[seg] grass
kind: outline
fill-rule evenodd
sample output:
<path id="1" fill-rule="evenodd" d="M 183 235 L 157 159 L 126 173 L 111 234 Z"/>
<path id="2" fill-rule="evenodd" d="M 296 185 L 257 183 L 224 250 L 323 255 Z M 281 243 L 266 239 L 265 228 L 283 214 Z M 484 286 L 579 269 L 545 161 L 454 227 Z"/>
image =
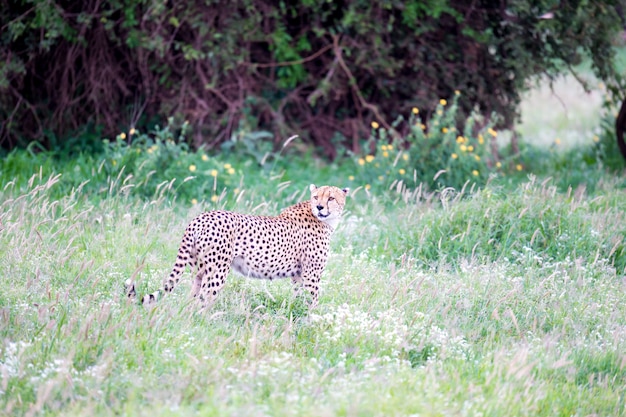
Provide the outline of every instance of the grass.
<path id="1" fill-rule="evenodd" d="M 215 203 L 200 203 L 187 210 L 172 209 L 173 186 L 152 200 L 136 198 L 126 184 L 110 178 L 106 198 L 91 200 L 76 192 L 57 198 L 54 188 L 61 185 L 58 177 L 35 176 L 27 187 L 6 186 L 0 200 L 0 267 L 3 290 L 0 294 L 0 408 L 7 415 L 460 415 L 626 415 L 623 392 L 626 381 L 626 294 L 624 286 L 624 199 L 608 176 L 592 195 L 559 193 L 549 181 L 532 180 L 516 187 L 490 186 L 483 190 L 417 200 L 410 192 L 355 193 L 333 241 L 333 253 L 323 279 L 320 307 L 309 314 L 302 301 L 292 299 L 290 282 L 248 280 L 232 274 L 216 306 L 202 314 L 188 300 L 189 283 L 183 284 L 151 312 L 125 301 L 121 284 L 132 275 L 144 290 L 157 287 L 172 265 L 182 230 L 193 215 Z M 261 188 L 225 194 L 220 204 L 239 210 L 273 213 L 299 197 L 300 187 L 288 184 L 275 197 L 262 187 L 278 188 L 280 179 L 268 180 Z"/>
<path id="2" fill-rule="evenodd" d="M 245 141 L 250 158 L 227 159 L 185 152 L 168 141 L 168 127 L 156 133 L 164 139 L 135 149 L 116 144 L 101 155 L 78 155 L 69 160 L 31 151 L 11 153 L 0 162 L 0 415 L 61 415 L 65 416 L 274 415 L 551 416 L 626 415 L 624 388 L 626 384 L 626 205 L 623 173 L 606 170 L 602 159 L 612 148 L 582 146 L 600 116 L 586 109 L 588 99 L 567 96 L 568 122 L 559 127 L 556 106 L 540 109 L 546 100 L 540 93 L 527 96 L 526 143 L 520 164 L 522 171 L 503 169 L 485 185 L 427 192 L 414 182 L 373 183 L 367 191 L 357 163 L 333 164 L 285 152 L 275 159 Z M 190 273 L 186 272 L 184 282 L 151 311 L 127 302 L 122 291 L 125 279 L 135 277 L 141 292 L 156 289 L 173 264 L 182 232 L 190 219 L 203 210 L 222 208 L 271 215 L 305 196 L 309 182 L 353 187 L 343 219 L 333 238 L 331 258 L 323 276 L 319 308 L 310 312 L 301 300 L 293 298 L 289 280 L 268 282 L 231 275 L 214 308 L 201 313 L 189 299 Z M 554 135 L 563 139 L 560 148 L 554 144 Z M 539 117 L 551 112 L 552 120 Z"/>

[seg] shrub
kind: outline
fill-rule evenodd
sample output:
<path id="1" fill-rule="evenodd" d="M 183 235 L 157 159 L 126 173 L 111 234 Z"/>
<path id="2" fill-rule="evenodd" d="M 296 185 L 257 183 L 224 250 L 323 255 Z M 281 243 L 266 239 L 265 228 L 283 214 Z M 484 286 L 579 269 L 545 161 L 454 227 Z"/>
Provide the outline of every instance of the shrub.
<path id="1" fill-rule="evenodd" d="M 407 120 L 410 127 L 407 134 L 400 138 L 373 121 L 369 144 L 364 147 L 367 151 L 354 157 L 356 174 L 353 180 L 369 189 L 373 185 L 385 187 L 394 186 L 401 181 L 405 184 L 417 186 L 422 183 L 432 190 L 450 187 L 460 190 L 467 182 L 484 184 L 492 173 L 501 172 L 503 167 L 502 163 L 492 151 L 497 133 L 492 127 L 493 119 L 488 123 L 476 123 L 483 118 L 475 114 L 466 119 L 463 131 L 457 130 L 459 115 L 459 101 L 460 93 L 457 92 L 449 102 L 443 98 L 439 100 L 429 120 L 423 120 L 417 107 L 412 108 Z M 394 124 L 399 124 L 404 119 L 400 118 Z"/>
<path id="2" fill-rule="evenodd" d="M 552 1 L 511 0 L 504 2 L 474 2 L 470 8 L 464 0 L 442 0 L 390 2 L 337 1 L 267 2 L 262 0 L 167 2 L 123 1 L 51 2 L 44 0 L 26 2 L 11 1 L 0 12 L 0 142 L 4 147 L 25 146 L 34 139 L 50 150 L 66 139 L 101 128 L 104 137 L 132 127 L 148 130 L 156 120 L 172 115 L 189 120 L 194 132 L 188 139 L 192 147 L 214 146 L 229 140 L 242 123 L 274 134 L 263 139 L 276 147 L 291 133 L 299 134 L 331 158 L 337 155 L 337 143 L 354 150 L 355 139 L 365 134 L 372 119 L 389 130 L 391 120 L 417 106 L 428 119 L 436 111 L 435 101 L 459 89 L 465 93 L 457 105 L 465 118 L 476 109 L 483 115 L 500 114 L 498 127 L 513 125 L 521 93 L 527 86 L 527 78 L 544 73 L 555 75 L 579 61 L 581 53 L 589 53 L 600 79 L 613 77 L 611 41 L 621 26 L 615 9 L 622 1 L 595 2 L 561 1 L 556 9 Z M 398 127 L 406 135 L 411 126 Z M 89 135 L 91 141 L 102 135 Z"/>
<path id="3" fill-rule="evenodd" d="M 209 155 L 202 150 L 192 151 L 185 142 L 190 127 L 185 123 L 177 129 L 172 119 L 163 127 L 156 126 L 151 132 L 144 132 L 134 128 L 119 134 L 111 141 L 104 139 L 102 153 L 83 153 L 76 155 L 66 155 L 60 153 L 27 151 L 16 149 L 9 153 L 0 163 L 0 173 L 2 178 L 13 183 L 13 187 L 23 188 L 36 177 L 44 178 L 53 175 L 60 174 L 55 190 L 61 196 L 80 188 L 82 194 L 95 198 L 112 194 L 130 194 L 147 199 L 160 196 L 167 192 L 169 196 L 188 204 L 194 204 L 202 200 L 218 202 L 225 188 L 234 191 L 241 187 L 242 173 L 236 166 L 241 165 L 240 160 L 227 160 Z"/>
<path id="4" fill-rule="evenodd" d="M 175 189 L 176 196 L 186 202 L 196 203 L 203 198 L 217 203 L 224 188 L 234 190 L 239 186 L 240 177 L 232 164 L 210 156 L 202 150 L 191 152 L 185 142 L 185 138 L 190 128 L 186 121 L 180 129 L 175 129 L 171 118 L 163 128 L 156 126 L 154 131 L 147 133 L 140 132 L 136 129 L 131 129 L 128 134 L 122 133 L 117 136 L 115 141 L 107 142 L 104 154 L 104 168 L 108 175 L 113 177 L 118 176 L 125 177 L 132 174 L 135 192 L 150 198 L 167 184 Z M 130 136 L 136 136 L 131 145 L 126 142 Z"/>

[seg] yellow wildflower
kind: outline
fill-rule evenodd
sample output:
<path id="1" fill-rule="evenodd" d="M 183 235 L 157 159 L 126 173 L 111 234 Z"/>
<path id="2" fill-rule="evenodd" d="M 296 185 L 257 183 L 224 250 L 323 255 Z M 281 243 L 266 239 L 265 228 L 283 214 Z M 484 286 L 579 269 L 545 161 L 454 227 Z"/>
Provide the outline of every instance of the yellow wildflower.
<path id="1" fill-rule="evenodd" d="M 233 191 L 234 194 L 237 194 L 241 191 L 237 188 L 235 188 Z"/>
<path id="2" fill-rule="evenodd" d="M 599 137 L 596 135 L 594 135 L 593 138 L 593 142 L 598 143 L 599 141 Z"/>
<path id="3" fill-rule="evenodd" d="M 372 155 L 367 155 L 365 158 L 366 162 L 371 162 L 376 158 Z"/>
<path id="4" fill-rule="evenodd" d="M 121 132 L 119 136 L 123 141 L 126 137 L 126 134 L 123 132 L 122 133 Z"/>
<path id="5" fill-rule="evenodd" d="M 462 152 L 463 152 L 467 151 L 467 147 L 466 145 L 462 145 L 459 147 Z"/>
<path id="6" fill-rule="evenodd" d="M 383 175 L 379 175 L 378 178 L 379 181 L 381 181 L 385 178 L 384 177 Z"/>
<path id="7" fill-rule="evenodd" d="M 561 141 L 560 138 L 556 138 L 555 141 L 555 145 L 558 145 L 556 146 L 560 145 Z"/>
<path id="8" fill-rule="evenodd" d="M 196 167 L 196 166 L 192 164 L 192 165 L 189 166 L 189 171 L 194 172 L 195 172 L 197 168 Z"/>
<path id="9" fill-rule="evenodd" d="M 474 176 L 478 176 L 479 174 L 480 173 L 476 170 L 473 170 L 472 173 Z"/>
<path id="10" fill-rule="evenodd" d="M 399 169 L 399 171 L 398 171 L 400 175 L 404 175 L 406 173 L 405 169 L 401 169 L 403 168 Z"/>
<path id="11" fill-rule="evenodd" d="M 497 135 L 497 133 L 494 129 L 490 128 L 488 129 L 488 133 L 492 135 L 494 137 L 498 136 Z"/>
<path id="12" fill-rule="evenodd" d="M 116 160 L 112 160 L 112 164 L 113 166 L 117 165 L 117 161 Z"/>
<path id="13" fill-rule="evenodd" d="M 461 144 L 465 142 L 465 138 L 462 136 L 457 136 L 456 141 L 457 143 Z"/>
<path id="14" fill-rule="evenodd" d="M 452 159 L 457 159 L 458 157 L 459 156 L 455 153 L 452 153 L 451 155 Z"/>
<path id="15" fill-rule="evenodd" d="M 439 103 L 443 106 L 446 106 L 447 102 L 445 99 L 440 99 Z"/>
<path id="16" fill-rule="evenodd" d="M 363 165 L 365 164 L 365 160 L 363 158 L 359 158 L 358 160 L 358 164 L 362 166 Z"/>
<path id="17" fill-rule="evenodd" d="M 478 140 L 479 144 L 482 144 L 480 145 L 484 144 L 484 139 L 482 135 L 480 133 L 478 136 Z"/>
<path id="18" fill-rule="evenodd" d="M 497 168 L 501 168 L 502 165 L 501 162 L 497 161 L 499 162 L 496 162 L 496 166 Z"/>
<path id="19" fill-rule="evenodd" d="M 460 91 L 459 90 L 455 90 L 454 93 L 454 94 L 458 96 L 459 94 L 460 96 Z"/>
<path id="20" fill-rule="evenodd" d="M 473 152 L 474 148 L 473 145 L 469 145 L 467 148 L 467 149 L 469 152 Z"/>
<path id="21" fill-rule="evenodd" d="M 214 169 L 210 171 L 210 175 L 214 177 L 217 177 L 218 173 L 218 171 Z"/>
<path id="22" fill-rule="evenodd" d="M 446 134 L 447 132 L 448 134 L 448 129 L 447 127 L 443 127 L 442 129 L 442 133 Z"/>
<path id="23" fill-rule="evenodd" d="M 383 152 L 383 157 L 388 157 L 389 155 L 387 151 Z"/>
<path id="24" fill-rule="evenodd" d="M 409 159 L 409 155 L 405 153 L 402 155 L 402 159 L 405 161 L 408 161 Z"/>
<path id="25" fill-rule="evenodd" d="M 192 205 L 196 205 L 198 203 L 197 198 L 196 200 L 195 198 L 191 200 Z"/>
<path id="26" fill-rule="evenodd" d="M 379 123 L 375 122 L 377 121 L 372 121 L 371 123 L 371 127 L 374 129 L 378 129 L 379 127 Z"/>
<path id="27" fill-rule="evenodd" d="M 371 189 L 371 185 L 370 184 L 366 184 L 365 187 L 366 190 L 370 190 Z"/>
<path id="28" fill-rule="evenodd" d="M 383 145 L 385 144 L 381 145 L 381 150 L 386 151 L 387 149 L 387 145 Z"/>
<path id="29" fill-rule="evenodd" d="M 351 175 L 348 177 L 349 181 L 353 181 L 355 177 L 352 175 Z"/>
<path id="30" fill-rule="evenodd" d="M 420 127 L 422 130 L 425 130 L 426 126 L 423 124 L 421 124 Z"/>
<path id="31" fill-rule="evenodd" d="M 419 113 L 419 109 L 417 107 L 413 107 L 412 110 L 413 114 L 417 114 Z"/>
<path id="32" fill-rule="evenodd" d="M 203 161 L 208 161 L 209 157 L 205 154 L 203 154 L 201 158 Z"/>
<path id="33" fill-rule="evenodd" d="M 224 169 L 227 170 L 228 170 L 232 168 L 232 165 L 228 163 L 224 164 Z"/>
<path id="34" fill-rule="evenodd" d="M 227 172 L 229 175 L 233 175 L 235 173 L 235 169 L 231 167 L 231 168 L 228 169 Z"/>
<path id="35" fill-rule="evenodd" d="M 217 195 L 213 195 L 211 198 L 212 203 L 213 202 L 217 202 L 218 201 L 218 197 Z"/>
<path id="36" fill-rule="evenodd" d="M 133 135 L 137 132 L 135 128 L 134 127 L 130 129 L 129 134 L 132 135 Z"/>
<path id="37" fill-rule="evenodd" d="M 392 151 L 393 150 L 393 146 L 391 145 L 387 145 L 387 150 Z"/>
<path id="38" fill-rule="evenodd" d="M 479 155 L 474 155 L 476 161 L 480 161 L 481 159 Z"/>
<path id="39" fill-rule="evenodd" d="M 435 113 L 438 113 L 436 114 L 440 116 L 443 115 L 443 111 L 439 110 Z"/>
<path id="40" fill-rule="evenodd" d="M 523 167 L 521 164 L 517 164 L 516 167 L 516 168 L 518 171 L 522 171 Z"/>

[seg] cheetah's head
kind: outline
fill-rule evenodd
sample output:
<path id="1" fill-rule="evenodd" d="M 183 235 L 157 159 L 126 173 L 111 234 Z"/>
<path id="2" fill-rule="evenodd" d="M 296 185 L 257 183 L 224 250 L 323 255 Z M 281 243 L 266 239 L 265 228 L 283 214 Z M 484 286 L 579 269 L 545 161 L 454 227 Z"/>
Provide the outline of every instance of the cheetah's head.
<path id="1" fill-rule="evenodd" d="M 328 224 L 334 229 L 335 229 L 338 223 L 345 204 L 345 200 L 349 190 L 348 188 L 341 189 L 333 186 L 325 186 L 317 187 L 313 184 L 310 185 L 311 197 L 311 206 L 314 216 L 319 219 L 319 220 Z"/>

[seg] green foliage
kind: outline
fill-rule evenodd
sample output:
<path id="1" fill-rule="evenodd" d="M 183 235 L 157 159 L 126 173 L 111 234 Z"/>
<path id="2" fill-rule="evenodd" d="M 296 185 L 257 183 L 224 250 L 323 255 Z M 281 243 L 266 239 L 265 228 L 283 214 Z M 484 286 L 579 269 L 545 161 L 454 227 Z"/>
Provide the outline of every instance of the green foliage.
<path id="1" fill-rule="evenodd" d="M 275 31 L 271 35 L 270 49 L 273 53 L 275 60 L 280 63 L 296 61 L 301 59 L 300 53 L 310 52 L 311 47 L 308 41 L 305 37 L 301 37 L 296 45 L 292 46 L 293 42 L 293 38 L 288 34 L 284 25 L 278 24 Z M 304 67 L 300 64 L 287 65 L 280 66 L 276 69 L 277 85 L 280 89 L 292 89 L 305 80 L 307 75 Z"/>
<path id="2" fill-rule="evenodd" d="M 156 127 L 155 131 L 148 135 L 135 131 L 136 138 L 131 145 L 126 144 L 126 134 L 118 135 L 116 141 L 108 143 L 103 154 L 103 172 L 109 177 L 124 178 L 123 184 L 128 180 L 133 179 L 134 193 L 149 199 L 164 188 L 172 188 L 176 196 L 186 202 L 197 202 L 203 198 L 217 203 L 223 190 L 235 190 L 240 185 L 241 175 L 232 164 L 207 155 L 204 151 L 190 152 L 183 139 L 188 126 L 185 122 L 177 139 L 169 123 L 163 128 Z"/>
<path id="3" fill-rule="evenodd" d="M 375 148 L 375 152 L 355 156 L 355 181 L 359 184 L 365 184 L 366 189 L 375 184 L 384 188 L 397 186 L 400 182 L 414 187 L 424 184 L 429 190 L 448 188 L 462 189 L 467 183 L 484 184 L 491 174 L 502 172 L 502 163 L 499 155 L 492 155 L 493 143 L 497 134 L 490 122 L 478 130 L 476 121 L 482 119 L 477 115 L 473 115 L 466 119 L 462 132 L 457 130 L 459 116 L 458 111 L 458 92 L 449 103 L 441 98 L 430 118 L 423 121 L 418 108 L 414 106 L 407 120 L 409 131 L 404 137 L 398 138 L 374 122 L 369 144 L 363 148 L 370 149 Z M 402 122 L 401 118 L 396 121 L 396 125 Z M 512 165 L 513 158 L 507 164 Z"/>
<path id="4" fill-rule="evenodd" d="M 529 79 L 540 74 L 554 76 L 576 64 L 582 55 L 590 56 L 595 73 L 606 82 L 614 79 L 612 39 L 621 27 L 616 10 L 624 1 L 591 2 L 565 1 L 554 7 L 554 1 L 511 0 L 504 3 L 480 2 L 468 9 L 465 0 L 442 0 L 391 2 L 267 2 L 257 0 L 169 2 L 155 4 L 141 0 L 102 2 L 95 0 L 60 5 L 46 0 L 12 1 L 0 13 L 0 140 L 4 148 L 23 147 L 35 139 L 49 150 L 81 148 L 81 141 L 69 140 L 82 131 L 100 131 L 108 138 L 131 126 L 146 131 L 153 129 L 152 121 L 172 116 L 189 121 L 194 133 L 189 143 L 194 149 L 226 143 L 243 120 L 255 113 L 254 130 L 270 132 L 274 135 L 261 138 L 272 146 L 295 133 L 333 159 L 339 145 L 356 152 L 356 139 L 367 133 L 372 119 L 389 129 L 393 120 L 416 106 L 425 116 L 437 111 L 437 100 L 458 90 L 463 93 L 457 103 L 461 121 L 476 111 L 487 119 L 498 113 L 494 128 L 513 126 L 521 93 L 527 88 Z M 394 126 L 406 134 L 412 127 L 403 124 Z M 85 138 L 97 142 L 99 134 Z M 427 125 L 429 133 L 437 129 Z"/>
<path id="5" fill-rule="evenodd" d="M 118 135 L 114 141 L 103 141 L 103 152 L 94 154 L 86 153 L 70 158 L 66 155 L 53 153 L 15 150 L 9 153 L 0 164 L 0 172 L 3 178 L 13 178 L 13 185 L 19 189 L 31 183 L 34 177 L 42 178 L 53 175 L 57 170 L 62 172 L 57 190 L 61 194 L 68 193 L 78 189 L 94 198 L 105 196 L 114 191 L 107 186 L 107 182 L 116 179 L 113 183 L 115 189 L 146 199 L 162 196 L 164 192 L 187 203 L 195 203 L 206 200 L 217 203 L 225 189 L 235 190 L 241 187 L 243 176 L 242 171 L 234 167 L 241 164 L 240 160 L 225 160 L 207 155 L 204 151 L 190 151 L 185 143 L 185 136 L 188 132 L 188 124 L 184 123 L 180 130 L 174 129 L 172 119 L 162 128 L 156 126 L 152 132 L 144 133 L 134 128 Z"/>

